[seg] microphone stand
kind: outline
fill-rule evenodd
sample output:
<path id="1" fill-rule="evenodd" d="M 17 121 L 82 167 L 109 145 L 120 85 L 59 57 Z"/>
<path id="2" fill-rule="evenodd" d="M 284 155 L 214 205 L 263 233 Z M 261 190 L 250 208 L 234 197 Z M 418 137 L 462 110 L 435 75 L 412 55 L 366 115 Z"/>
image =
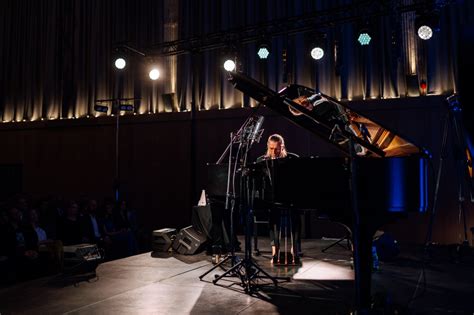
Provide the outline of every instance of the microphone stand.
<path id="1" fill-rule="evenodd" d="M 230 260 L 231 262 L 231 266 L 234 266 L 238 258 L 235 254 L 234 217 L 235 199 L 236 199 L 235 192 L 235 184 L 234 186 L 236 172 L 243 141 L 242 141 L 245 136 L 245 131 L 253 120 L 256 112 L 260 105 L 260 103 L 248 117 L 236 133 L 230 133 L 230 142 L 216 163 L 217 164 L 221 164 L 225 156 L 228 152 L 227 188 L 226 193 L 225 210 L 229 210 L 229 202 L 230 204 L 230 255 L 228 255 L 221 261 L 198 277 L 201 280 L 208 274 L 217 268 L 220 268 L 227 272 L 227 270 L 222 266 Z M 238 147 L 234 165 L 234 170 L 232 173 L 232 146 L 239 140 L 239 147 Z M 247 134 L 250 134 L 251 129 Z M 232 189 L 231 186 L 231 181 L 232 183 Z"/>
<path id="2" fill-rule="evenodd" d="M 224 153 L 219 159 L 218 164 L 223 160 L 223 156 L 229 151 L 229 159 L 226 204 L 228 203 L 228 198 L 232 197 L 231 202 L 231 254 L 200 276 L 200 280 L 212 271 L 219 267 L 225 271 L 222 275 L 215 275 L 215 279 L 211 282 L 215 284 L 224 277 L 238 277 L 245 292 L 251 294 L 255 292 L 256 288 L 256 280 L 263 278 L 271 280 L 276 287 L 279 280 L 289 281 L 290 277 L 272 277 L 253 261 L 252 257 L 251 230 L 253 219 L 253 213 L 254 183 L 250 176 L 250 171 L 247 167 L 247 159 L 250 148 L 255 141 L 260 138 L 261 133 L 258 129 L 260 128 L 262 123 L 261 118 L 255 119 L 253 113 L 235 135 L 231 134 L 231 141 Z M 233 211 L 235 203 L 235 192 L 234 185 L 232 185 L 232 196 L 229 192 L 231 191 L 230 180 L 234 183 L 237 170 L 237 163 L 241 163 L 240 192 L 240 208 L 243 214 L 245 211 L 245 249 L 244 258 L 240 259 L 235 256 L 233 243 L 234 239 L 233 222 Z M 232 147 L 236 140 L 239 140 L 239 146 L 237 151 L 233 175 L 231 177 Z M 226 270 L 222 265 L 231 259 L 231 268 Z"/>
<path id="3" fill-rule="evenodd" d="M 231 138 L 230 142 L 227 146 L 223 153 L 221 155 L 216 163 L 217 164 L 221 164 L 225 156 L 232 146 L 241 135 L 243 131 L 251 121 L 254 115 L 254 113 L 252 113 L 252 114 L 248 116 L 246 120 L 237 132 L 238 133 L 231 133 Z M 228 155 L 231 157 L 231 154 Z"/>
<path id="4" fill-rule="evenodd" d="M 273 277 L 263 270 L 252 258 L 251 231 L 253 219 L 253 201 L 255 193 L 255 185 L 254 180 L 251 176 L 251 172 L 247 167 L 247 159 L 250 148 L 257 136 L 259 127 L 255 125 L 246 138 L 245 136 L 240 140 L 239 153 L 242 149 L 241 160 L 240 197 L 240 208 L 245 214 L 245 245 L 244 258 L 237 263 L 233 263 L 230 269 L 226 270 L 223 274 L 214 276 L 216 277 L 212 282 L 215 284 L 224 277 L 238 277 L 240 280 L 240 284 L 243 288 L 245 293 L 252 294 L 257 290 L 257 279 L 269 279 L 276 287 L 278 284 L 278 280 L 289 281 L 290 277 Z M 215 266 L 212 270 L 218 268 Z M 226 259 L 230 259 L 228 256 Z"/>

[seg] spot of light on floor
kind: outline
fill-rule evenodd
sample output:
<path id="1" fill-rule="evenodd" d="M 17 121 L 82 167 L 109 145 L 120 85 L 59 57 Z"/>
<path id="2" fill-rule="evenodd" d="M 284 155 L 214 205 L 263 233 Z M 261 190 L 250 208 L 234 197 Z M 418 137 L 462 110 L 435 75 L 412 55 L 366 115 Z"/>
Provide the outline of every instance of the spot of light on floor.
<path id="1" fill-rule="evenodd" d="M 350 267 L 349 261 L 335 263 L 334 261 L 311 260 L 313 261 L 303 261 L 303 265 L 293 277 L 293 279 L 298 280 L 354 280 L 354 271 Z"/>

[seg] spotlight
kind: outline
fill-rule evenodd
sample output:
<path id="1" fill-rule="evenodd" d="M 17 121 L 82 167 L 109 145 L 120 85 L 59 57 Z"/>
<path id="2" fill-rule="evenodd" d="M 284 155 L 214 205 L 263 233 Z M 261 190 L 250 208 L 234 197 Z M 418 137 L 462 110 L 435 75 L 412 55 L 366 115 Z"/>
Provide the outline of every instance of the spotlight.
<path id="1" fill-rule="evenodd" d="M 311 51 L 311 57 L 316 60 L 320 60 L 324 56 L 324 52 L 323 48 L 319 47 L 313 47 Z"/>
<path id="2" fill-rule="evenodd" d="M 370 26 L 375 24 L 368 18 L 362 18 L 364 19 L 360 20 L 356 23 L 357 31 L 357 40 L 361 46 L 365 46 L 369 45 L 372 39 L 373 34 L 372 33 L 372 29 L 374 29 Z"/>
<path id="3" fill-rule="evenodd" d="M 418 28 L 417 33 L 418 35 L 421 39 L 426 40 L 430 39 L 432 37 L 433 33 L 433 31 L 430 26 L 426 25 L 422 25 Z"/>
<path id="4" fill-rule="evenodd" d="M 128 104 L 119 104 L 119 110 L 122 111 L 133 111 L 134 109 L 134 105 Z"/>
<path id="5" fill-rule="evenodd" d="M 236 43 L 227 43 L 221 52 L 221 61 L 222 59 L 224 69 L 229 72 L 234 71 L 236 71 L 238 66 L 237 61 L 239 54 L 239 50 L 236 45 Z"/>
<path id="6" fill-rule="evenodd" d="M 108 106 L 101 105 L 97 105 L 97 103 L 94 107 L 94 110 L 97 112 L 107 113 L 108 111 Z"/>
<path id="7" fill-rule="evenodd" d="M 158 79 L 159 79 L 160 75 L 160 73 L 159 69 L 155 68 L 153 68 L 149 73 L 149 78 L 154 81 Z"/>
<path id="8" fill-rule="evenodd" d="M 415 21 L 416 32 L 420 39 L 425 40 L 429 40 L 434 34 L 434 32 L 439 31 L 439 14 L 435 12 L 427 13 L 418 16 Z"/>
<path id="9" fill-rule="evenodd" d="M 316 32 L 312 34 L 310 34 L 310 46 L 308 47 L 311 47 L 310 53 L 311 57 L 315 60 L 319 60 L 323 58 L 325 54 L 325 52 L 324 48 L 326 45 L 326 33 Z"/>
<path id="10" fill-rule="evenodd" d="M 362 46 L 369 45 L 372 38 L 371 37 L 368 31 L 362 31 L 359 33 L 358 40 L 358 41 Z"/>
<path id="11" fill-rule="evenodd" d="M 427 88 L 427 82 L 424 80 L 423 79 L 420 83 L 420 87 L 422 90 L 426 90 Z"/>
<path id="12" fill-rule="evenodd" d="M 114 63 L 116 68 L 120 70 L 124 69 L 126 66 L 126 60 L 124 58 L 120 57 L 116 59 Z"/>
<path id="13" fill-rule="evenodd" d="M 270 50 L 271 44 L 270 39 L 265 36 L 263 36 L 257 43 L 258 51 L 257 49 L 257 54 L 260 60 L 265 59 L 267 59 L 268 58 L 270 54 Z"/>
<path id="14" fill-rule="evenodd" d="M 229 71 L 234 71 L 236 69 L 236 65 L 234 61 L 230 59 L 227 59 L 224 63 L 223 65 L 225 70 L 231 72 Z"/>
<path id="15" fill-rule="evenodd" d="M 267 59 L 270 53 L 268 46 L 264 45 L 261 45 L 258 50 L 257 54 L 260 59 Z"/>

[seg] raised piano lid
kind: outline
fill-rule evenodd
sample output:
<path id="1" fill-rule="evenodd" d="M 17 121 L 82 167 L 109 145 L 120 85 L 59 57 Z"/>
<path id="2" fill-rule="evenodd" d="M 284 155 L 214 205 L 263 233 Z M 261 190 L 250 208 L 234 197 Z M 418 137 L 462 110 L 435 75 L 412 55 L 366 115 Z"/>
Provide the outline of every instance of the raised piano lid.
<path id="1" fill-rule="evenodd" d="M 365 117 L 329 96 L 319 93 L 317 97 L 316 106 L 310 111 L 292 100 L 302 96 L 308 96 L 316 94 L 313 89 L 298 85 L 290 85 L 277 93 L 259 82 L 241 73 L 229 72 L 229 81 L 239 90 L 287 118 L 296 124 L 316 134 L 349 155 L 349 138 L 355 145 L 357 154 L 366 157 L 398 157 L 414 155 L 428 155 L 427 151 L 415 145 L 398 134 Z M 300 112 L 302 115 L 294 115 L 295 111 Z"/>

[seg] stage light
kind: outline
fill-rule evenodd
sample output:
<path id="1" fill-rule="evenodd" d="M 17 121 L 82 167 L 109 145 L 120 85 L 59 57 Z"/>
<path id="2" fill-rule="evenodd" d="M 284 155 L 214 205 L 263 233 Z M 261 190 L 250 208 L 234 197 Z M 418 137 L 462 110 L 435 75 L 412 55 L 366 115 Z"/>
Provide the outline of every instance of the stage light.
<path id="1" fill-rule="evenodd" d="M 107 113 L 108 111 L 108 106 L 101 105 L 97 105 L 97 103 L 94 107 L 94 110 L 97 112 Z"/>
<path id="2" fill-rule="evenodd" d="M 126 66 L 126 60 L 124 58 L 120 57 L 116 59 L 114 63 L 115 67 L 120 70 L 124 69 Z"/>
<path id="3" fill-rule="evenodd" d="M 369 31 L 362 31 L 359 33 L 358 40 L 358 41 L 362 46 L 369 45 L 372 38 L 368 32 Z"/>
<path id="4" fill-rule="evenodd" d="M 363 19 L 356 21 L 357 39 L 358 43 L 362 46 L 366 46 L 369 45 L 372 39 L 373 35 L 372 28 L 373 30 L 372 26 L 375 23 L 368 18 L 361 18 Z"/>
<path id="5" fill-rule="evenodd" d="M 316 60 L 320 60 L 324 56 L 324 52 L 323 48 L 319 47 L 314 47 L 311 51 L 311 57 Z"/>
<path id="6" fill-rule="evenodd" d="M 236 69 L 236 65 L 234 61 L 230 59 L 227 59 L 224 63 L 223 65 L 225 70 L 231 72 L 229 71 L 234 71 Z"/>
<path id="7" fill-rule="evenodd" d="M 423 40 L 427 40 L 431 39 L 435 32 L 439 30 L 439 12 L 426 12 L 416 17 L 415 23 L 416 31 L 419 38 Z"/>
<path id="8" fill-rule="evenodd" d="M 417 33 L 418 35 L 421 39 L 426 40 L 430 39 L 432 37 L 433 33 L 433 31 L 430 26 L 426 25 L 422 25 L 418 28 Z"/>
<path id="9" fill-rule="evenodd" d="M 260 59 L 267 59 L 270 53 L 269 49 L 267 47 L 261 46 L 263 47 L 260 47 L 257 53 L 257 55 L 258 55 Z"/>
<path id="10" fill-rule="evenodd" d="M 236 45 L 236 43 L 227 43 L 221 52 L 221 61 L 223 66 L 225 70 L 229 72 L 233 71 L 237 71 L 238 64 L 237 63 L 239 55 L 239 50 Z"/>
<path id="11" fill-rule="evenodd" d="M 316 32 L 311 34 L 309 35 L 310 39 L 309 43 L 311 48 L 310 53 L 311 57 L 315 60 L 319 60 L 323 58 L 325 54 L 324 46 L 325 48 L 326 46 L 326 33 Z"/>
<path id="12" fill-rule="evenodd" d="M 427 85 L 426 81 L 422 80 L 420 83 L 420 88 L 424 90 L 427 89 Z"/>
<path id="13" fill-rule="evenodd" d="M 269 57 L 270 53 L 270 49 L 271 45 L 270 40 L 264 37 L 257 43 L 258 50 L 257 53 L 259 59 L 266 59 Z"/>
<path id="14" fill-rule="evenodd" d="M 149 73 L 149 78 L 154 81 L 158 79 L 159 79 L 160 75 L 160 71 L 157 68 L 153 68 Z"/>
<path id="15" fill-rule="evenodd" d="M 122 111 L 133 111 L 134 109 L 134 105 L 128 104 L 119 104 L 119 110 Z"/>

